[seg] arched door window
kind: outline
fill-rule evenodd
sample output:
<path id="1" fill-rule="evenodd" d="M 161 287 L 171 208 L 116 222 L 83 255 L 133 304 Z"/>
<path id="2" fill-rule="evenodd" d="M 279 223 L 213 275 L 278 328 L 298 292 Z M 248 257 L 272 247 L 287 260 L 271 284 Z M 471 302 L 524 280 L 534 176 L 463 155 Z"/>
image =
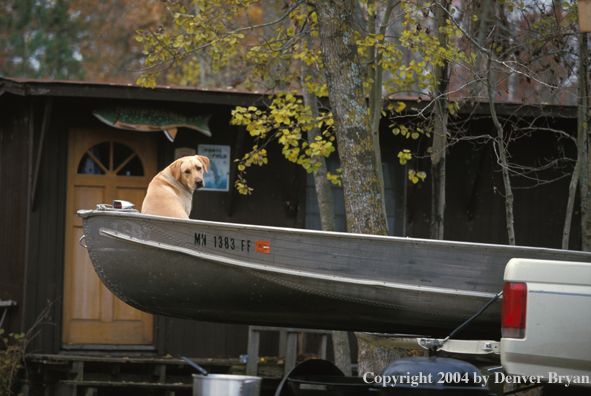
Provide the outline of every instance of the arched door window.
<path id="1" fill-rule="evenodd" d="M 106 175 L 129 176 L 144 176 L 144 170 L 141 161 L 134 151 L 126 145 L 113 141 L 100 143 L 90 148 L 83 156 L 79 163 L 77 173 L 82 174 Z"/>

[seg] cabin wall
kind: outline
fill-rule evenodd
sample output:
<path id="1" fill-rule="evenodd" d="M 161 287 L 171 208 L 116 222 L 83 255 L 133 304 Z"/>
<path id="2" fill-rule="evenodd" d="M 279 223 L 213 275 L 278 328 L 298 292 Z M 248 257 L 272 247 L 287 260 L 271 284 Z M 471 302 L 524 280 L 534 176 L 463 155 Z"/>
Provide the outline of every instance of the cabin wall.
<path id="1" fill-rule="evenodd" d="M 2 327 L 9 333 L 20 333 L 23 309 L 24 281 L 26 253 L 27 221 L 30 165 L 29 160 L 30 139 L 29 126 L 30 113 L 26 105 L 5 107 L 0 125 L 0 251 L 2 255 L 0 262 L 0 300 L 15 300 L 18 305 L 9 309 Z"/>
<path id="2" fill-rule="evenodd" d="M 446 171 L 447 176 L 446 185 L 445 240 L 504 244 L 508 243 L 505 215 L 504 187 L 501 172 L 492 143 L 482 146 L 463 140 L 448 149 Z M 549 184 L 536 185 L 532 180 L 513 177 L 514 207 L 516 240 L 518 245 L 538 247 L 560 248 L 572 165 L 559 169 L 549 169 L 529 176 L 545 180 L 568 176 Z M 429 159 L 419 161 L 418 166 L 429 173 L 426 181 L 415 184 L 408 183 L 407 210 L 407 236 L 429 238 L 431 188 Z M 556 153 L 556 136 L 537 132 L 534 138 L 524 138 L 510 145 L 512 160 L 524 164 L 535 165 L 536 159 L 549 158 Z M 570 250 L 581 250 L 580 220 L 580 205 L 577 200 L 571 231 Z M 494 136 L 493 126 L 485 122 L 471 123 L 471 129 L 481 132 L 488 131 Z M 576 158 L 573 144 L 564 139 L 561 143 L 565 155 Z M 562 130 L 576 130 L 576 120 L 560 120 Z"/>
<path id="3" fill-rule="evenodd" d="M 38 327 L 39 333 L 30 344 L 30 350 L 45 353 L 58 353 L 61 343 L 61 337 L 64 251 L 67 151 L 67 130 L 65 122 L 67 111 L 57 99 L 53 106 L 45 133 L 44 140 L 40 143 L 40 138 L 45 105 L 45 101 L 39 101 L 35 107 L 34 129 L 33 164 L 38 160 L 38 152 L 41 152 L 37 189 L 29 217 L 28 254 L 26 280 L 25 313 L 24 328 L 28 329 L 38 320 L 44 311 L 48 309 L 48 314 Z"/>

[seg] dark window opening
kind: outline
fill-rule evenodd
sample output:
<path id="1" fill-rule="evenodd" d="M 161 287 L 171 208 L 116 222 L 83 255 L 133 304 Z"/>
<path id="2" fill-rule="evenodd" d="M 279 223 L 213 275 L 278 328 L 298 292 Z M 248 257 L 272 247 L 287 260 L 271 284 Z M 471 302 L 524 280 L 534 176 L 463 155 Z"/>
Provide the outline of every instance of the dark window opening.
<path id="1" fill-rule="evenodd" d="M 105 142 L 96 145 L 89 149 L 83 156 L 78 167 L 78 174 L 85 174 L 104 175 L 108 172 L 114 172 L 119 176 L 144 176 L 144 172 L 142 164 L 139 158 L 133 150 L 124 144 L 113 142 Z"/>

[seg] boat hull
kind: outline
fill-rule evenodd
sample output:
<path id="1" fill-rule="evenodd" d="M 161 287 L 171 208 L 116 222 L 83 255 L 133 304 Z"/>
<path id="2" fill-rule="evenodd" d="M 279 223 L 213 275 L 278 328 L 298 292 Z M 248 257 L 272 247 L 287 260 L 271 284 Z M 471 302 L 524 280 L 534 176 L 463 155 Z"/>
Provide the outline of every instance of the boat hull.
<path id="1" fill-rule="evenodd" d="M 148 313 L 211 322 L 412 334 L 444 337 L 476 312 L 502 289 L 504 268 L 509 259 L 517 257 L 591 262 L 591 254 L 569 251 L 338 233 L 174 219 L 118 211 L 81 211 L 77 214 L 82 217 L 87 248 L 96 272 L 108 289 L 127 304 Z M 498 338 L 500 326 L 500 302 L 496 302 L 463 331 L 461 337 Z"/>

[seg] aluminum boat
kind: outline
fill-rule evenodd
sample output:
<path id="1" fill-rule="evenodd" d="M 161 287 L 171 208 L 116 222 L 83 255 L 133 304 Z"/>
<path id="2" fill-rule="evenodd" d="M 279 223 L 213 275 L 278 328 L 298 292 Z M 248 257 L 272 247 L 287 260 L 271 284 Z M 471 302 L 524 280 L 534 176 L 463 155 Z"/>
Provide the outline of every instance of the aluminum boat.
<path id="1" fill-rule="evenodd" d="M 211 322 L 393 333 L 443 337 L 471 316 L 502 290 L 504 267 L 511 258 L 532 258 L 591 262 L 591 253 L 551 249 L 380 236 L 177 219 L 142 214 L 128 210 L 82 210 L 77 213 L 83 220 L 85 244 L 96 272 L 108 289 L 127 304 L 148 313 Z M 497 301 L 462 331 L 461 338 L 499 338 L 501 302 Z"/>

